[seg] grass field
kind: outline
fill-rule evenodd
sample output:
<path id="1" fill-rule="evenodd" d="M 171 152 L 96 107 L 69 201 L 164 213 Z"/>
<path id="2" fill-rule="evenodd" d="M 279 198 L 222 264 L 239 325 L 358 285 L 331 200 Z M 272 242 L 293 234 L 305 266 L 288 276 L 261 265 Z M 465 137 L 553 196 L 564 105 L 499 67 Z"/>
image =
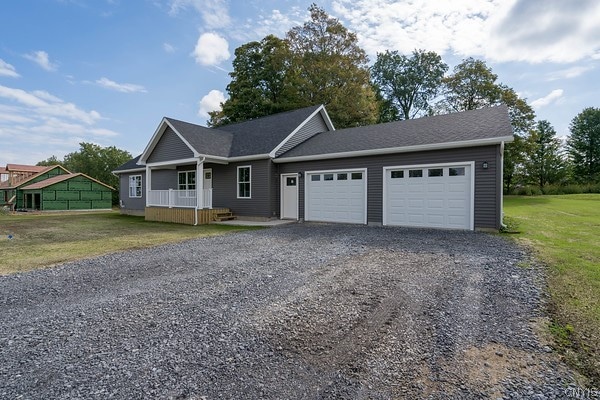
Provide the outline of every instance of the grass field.
<path id="1" fill-rule="evenodd" d="M 580 194 L 580 195 L 517 197 L 506 197 L 504 210 L 510 227 L 520 232 L 515 237 L 520 241 L 534 248 L 540 259 L 549 266 L 548 289 L 551 296 L 551 311 L 554 321 L 549 328 L 561 346 L 568 360 L 590 377 L 595 385 L 600 385 L 600 194 Z"/>
<path id="2" fill-rule="evenodd" d="M 121 215 L 117 212 L 103 212 L 105 213 L 56 214 L 6 215 L 0 214 L 0 275 L 30 270 L 63 262 L 129 249 L 141 248 L 166 243 L 207 236 L 225 234 L 230 232 L 256 228 L 216 225 L 193 226 L 143 221 L 143 217 L 127 216 Z"/>

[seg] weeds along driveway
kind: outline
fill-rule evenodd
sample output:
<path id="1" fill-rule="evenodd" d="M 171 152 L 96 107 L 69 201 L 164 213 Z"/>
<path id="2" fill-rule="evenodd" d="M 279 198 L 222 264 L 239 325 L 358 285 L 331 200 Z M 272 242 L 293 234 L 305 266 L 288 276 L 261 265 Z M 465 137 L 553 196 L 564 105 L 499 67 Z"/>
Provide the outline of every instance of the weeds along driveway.
<path id="1" fill-rule="evenodd" d="M 0 398 L 115 398 L 120 399 L 153 398 L 194 399 L 232 398 L 309 399 L 332 398 L 537 398 L 565 398 L 565 386 L 572 381 L 571 374 L 536 336 L 533 326 L 541 319 L 541 270 L 524 267 L 528 256 L 504 238 L 481 233 L 317 224 L 299 224 L 189 241 L 176 244 L 109 255 L 29 273 L 0 277 Z"/>

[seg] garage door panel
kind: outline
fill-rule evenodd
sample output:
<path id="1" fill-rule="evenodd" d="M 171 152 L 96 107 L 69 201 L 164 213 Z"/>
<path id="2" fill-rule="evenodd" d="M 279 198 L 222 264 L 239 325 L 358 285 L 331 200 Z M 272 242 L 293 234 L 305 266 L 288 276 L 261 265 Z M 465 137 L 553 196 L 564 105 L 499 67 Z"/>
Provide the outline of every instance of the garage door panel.
<path id="1" fill-rule="evenodd" d="M 398 225 L 428 227 L 470 229 L 472 215 L 471 208 L 471 165 L 467 164 L 459 165 L 431 166 L 384 169 L 385 200 L 384 225 Z M 464 169 L 464 175 L 450 176 L 449 169 Z M 424 171 L 421 177 L 418 173 L 409 174 L 410 170 L 420 170 Z"/>
<path id="2" fill-rule="evenodd" d="M 366 223 L 366 172 L 354 170 L 343 171 L 315 173 L 307 172 L 306 183 L 306 199 L 305 220 L 310 221 L 338 222 L 351 223 Z M 313 181 L 314 175 L 321 175 L 321 180 Z M 326 177 L 331 179 L 326 181 Z"/>

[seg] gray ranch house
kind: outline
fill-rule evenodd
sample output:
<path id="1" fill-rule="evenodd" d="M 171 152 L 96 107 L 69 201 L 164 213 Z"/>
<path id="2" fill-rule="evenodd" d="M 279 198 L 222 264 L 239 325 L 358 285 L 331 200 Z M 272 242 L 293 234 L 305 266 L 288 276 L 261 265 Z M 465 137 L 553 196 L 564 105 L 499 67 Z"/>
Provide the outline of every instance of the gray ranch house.
<path id="1" fill-rule="evenodd" d="M 502 221 L 502 175 L 504 143 L 513 139 L 507 107 L 503 106 L 361 127 L 335 130 L 324 106 L 314 106 L 215 128 L 209 128 L 169 118 L 163 118 L 141 155 L 120 166 L 114 173 L 120 176 L 120 200 L 122 213 L 143 215 L 150 220 L 195 224 L 208 223 L 230 212 L 241 217 L 267 219 L 274 218 L 313 221 L 459 229 L 500 229 Z"/>

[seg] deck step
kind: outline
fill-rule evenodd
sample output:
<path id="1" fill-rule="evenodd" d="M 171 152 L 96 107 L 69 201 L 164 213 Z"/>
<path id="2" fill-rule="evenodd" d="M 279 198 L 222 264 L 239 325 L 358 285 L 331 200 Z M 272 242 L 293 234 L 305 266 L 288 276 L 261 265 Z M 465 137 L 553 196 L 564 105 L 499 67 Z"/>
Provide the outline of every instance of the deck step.
<path id="1" fill-rule="evenodd" d="M 215 213 L 214 220 L 220 222 L 222 221 L 235 220 L 237 217 L 233 215 L 234 214 L 230 211 L 225 211 L 221 212 Z"/>

